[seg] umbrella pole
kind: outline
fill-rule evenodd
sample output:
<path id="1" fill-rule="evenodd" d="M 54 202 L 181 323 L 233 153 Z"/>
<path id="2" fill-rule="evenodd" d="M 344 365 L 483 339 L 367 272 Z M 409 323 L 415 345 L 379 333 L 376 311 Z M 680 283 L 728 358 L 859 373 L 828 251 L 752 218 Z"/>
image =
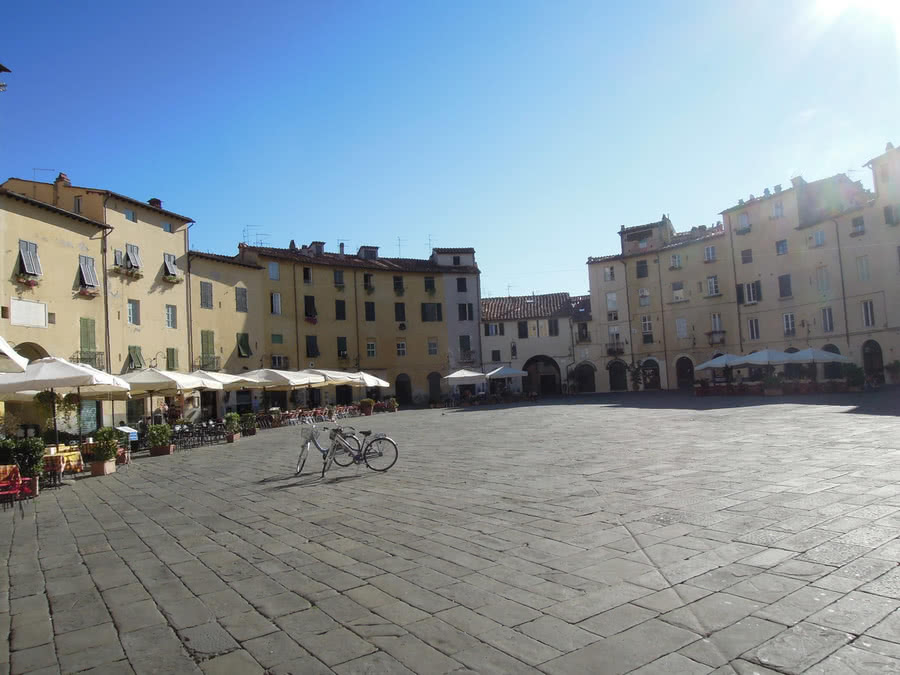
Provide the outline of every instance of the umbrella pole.
<path id="1" fill-rule="evenodd" d="M 56 409 L 55 394 L 55 390 L 51 387 L 50 391 L 52 395 L 51 399 L 52 403 L 52 412 L 54 424 L 55 438 L 55 442 L 58 449 L 59 442 L 59 438 L 57 418 Z"/>
<path id="2" fill-rule="evenodd" d="M 80 395 L 80 386 L 76 388 L 78 400 L 78 414 L 79 436 L 79 446 L 83 445 L 83 434 L 82 413 L 82 409 Z"/>

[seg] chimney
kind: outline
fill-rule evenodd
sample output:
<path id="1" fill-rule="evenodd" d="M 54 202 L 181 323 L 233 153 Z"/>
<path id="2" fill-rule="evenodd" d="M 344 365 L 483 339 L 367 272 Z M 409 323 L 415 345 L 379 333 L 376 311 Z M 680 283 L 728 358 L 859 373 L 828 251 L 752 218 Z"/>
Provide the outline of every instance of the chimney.
<path id="1" fill-rule="evenodd" d="M 64 187 L 70 187 L 71 183 L 66 173 L 60 172 L 56 178 L 53 185 L 53 205 L 58 207 L 60 199 L 59 191 L 61 186 Z"/>
<path id="2" fill-rule="evenodd" d="M 344 242 L 340 242 L 339 245 L 339 251 L 340 255 L 344 255 Z"/>
<path id="3" fill-rule="evenodd" d="M 894 145 L 890 141 L 886 143 L 885 152 L 890 152 L 888 151 L 894 150 Z"/>
<path id="4" fill-rule="evenodd" d="M 310 243 L 309 248 L 314 256 L 320 256 L 324 254 L 324 250 L 325 242 L 318 241 L 314 241 Z"/>
<path id="5" fill-rule="evenodd" d="M 296 250 L 296 246 L 295 241 L 294 239 L 291 239 L 289 245 L 289 249 L 292 250 Z"/>
<path id="6" fill-rule="evenodd" d="M 778 184 L 774 186 L 774 191 L 777 195 L 778 194 L 782 191 L 782 185 L 780 184 Z"/>
<path id="7" fill-rule="evenodd" d="M 162 208 L 162 202 L 159 198 L 155 198 L 155 197 L 148 200 L 148 204 L 153 207 L 160 209 Z"/>

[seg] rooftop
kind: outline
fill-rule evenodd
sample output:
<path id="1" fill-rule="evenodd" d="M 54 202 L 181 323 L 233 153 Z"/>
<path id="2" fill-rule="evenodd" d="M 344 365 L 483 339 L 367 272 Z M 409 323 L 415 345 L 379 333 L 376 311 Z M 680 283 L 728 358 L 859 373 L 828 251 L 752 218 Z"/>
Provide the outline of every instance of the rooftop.
<path id="1" fill-rule="evenodd" d="M 240 260 L 237 256 L 230 256 L 206 252 L 191 250 L 189 253 L 189 257 L 194 258 L 202 258 L 224 263 L 236 265 L 254 269 L 263 269 L 261 266 Z"/>
<path id="2" fill-rule="evenodd" d="M 478 266 L 460 266 L 440 265 L 428 259 L 396 258 L 383 257 L 371 258 L 364 258 L 355 254 L 327 252 L 316 254 L 312 248 L 284 248 L 253 246 L 241 244 L 241 250 L 254 252 L 262 256 L 304 263 L 340 267 L 351 267 L 390 272 L 432 272 L 437 273 L 452 272 L 479 273 Z"/>
<path id="3" fill-rule="evenodd" d="M 472 248 L 434 248 L 433 251 L 439 254 L 474 254 L 476 249 Z"/>
<path id="4" fill-rule="evenodd" d="M 113 228 L 109 226 L 81 215 L 29 197 L 25 195 L 4 188 L 0 188 L 0 196 L 5 196 L 57 214 L 65 216 L 84 223 L 108 230 Z"/>
<path id="5" fill-rule="evenodd" d="M 641 225 L 626 227 L 623 225 L 620 230 L 620 234 L 642 230 L 650 228 L 663 227 L 671 224 L 670 218 L 666 215 L 664 213 L 661 220 Z"/>
<path id="6" fill-rule="evenodd" d="M 514 296 L 487 298 L 482 298 L 481 303 L 482 321 L 516 320 L 570 316 L 572 312 L 572 301 L 568 293 L 552 293 L 540 295 Z"/>

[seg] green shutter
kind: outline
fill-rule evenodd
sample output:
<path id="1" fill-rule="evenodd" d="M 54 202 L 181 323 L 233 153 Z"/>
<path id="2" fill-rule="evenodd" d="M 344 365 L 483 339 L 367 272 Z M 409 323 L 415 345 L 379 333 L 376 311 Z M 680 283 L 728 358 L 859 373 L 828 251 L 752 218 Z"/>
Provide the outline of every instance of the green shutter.
<path id="1" fill-rule="evenodd" d="M 245 333 L 237 333 L 237 343 L 238 353 L 240 357 L 247 357 L 252 356 L 252 352 L 249 341 L 249 334 Z"/>
<path id="2" fill-rule="evenodd" d="M 177 359 L 177 348 L 166 348 L 166 354 L 167 370 L 177 370 L 178 366 Z"/>
<path id="3" fill-rule="evenodd" d="M 91 318 L 86 318 L 82 317 L 80 320 L 80 350 L 84 352 L 91 352 L 96 351 L 96 343 L 95 320 Z"/>
<path id="4" fill-rule="evenodd" d="M 142 356 L 141 347 L 139 346 L 129 346 L 128 348 L 130 364 L 130 367 L 135 369 L 147 367 Z"/>
<path id="5" fill-rule="evenodd" d="M 206 330 L 201 330 L 201 352 L 203 356 L 214 356 L 214 331 Z"/>

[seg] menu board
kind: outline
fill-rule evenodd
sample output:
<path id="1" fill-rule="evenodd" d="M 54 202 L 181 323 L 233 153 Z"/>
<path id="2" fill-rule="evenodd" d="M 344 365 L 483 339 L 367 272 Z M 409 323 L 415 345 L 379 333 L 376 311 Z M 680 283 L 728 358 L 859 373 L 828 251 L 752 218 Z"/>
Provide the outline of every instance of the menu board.
<path id="1" fill-rule="evenodd" d="M 80 414 L 81 424 L 81 430 L 82 434 L 88 434 L 94 432 L 98 427 L 98 414 L 97 416 L 98 405 L 98 401 L 82 401 Z"/>

